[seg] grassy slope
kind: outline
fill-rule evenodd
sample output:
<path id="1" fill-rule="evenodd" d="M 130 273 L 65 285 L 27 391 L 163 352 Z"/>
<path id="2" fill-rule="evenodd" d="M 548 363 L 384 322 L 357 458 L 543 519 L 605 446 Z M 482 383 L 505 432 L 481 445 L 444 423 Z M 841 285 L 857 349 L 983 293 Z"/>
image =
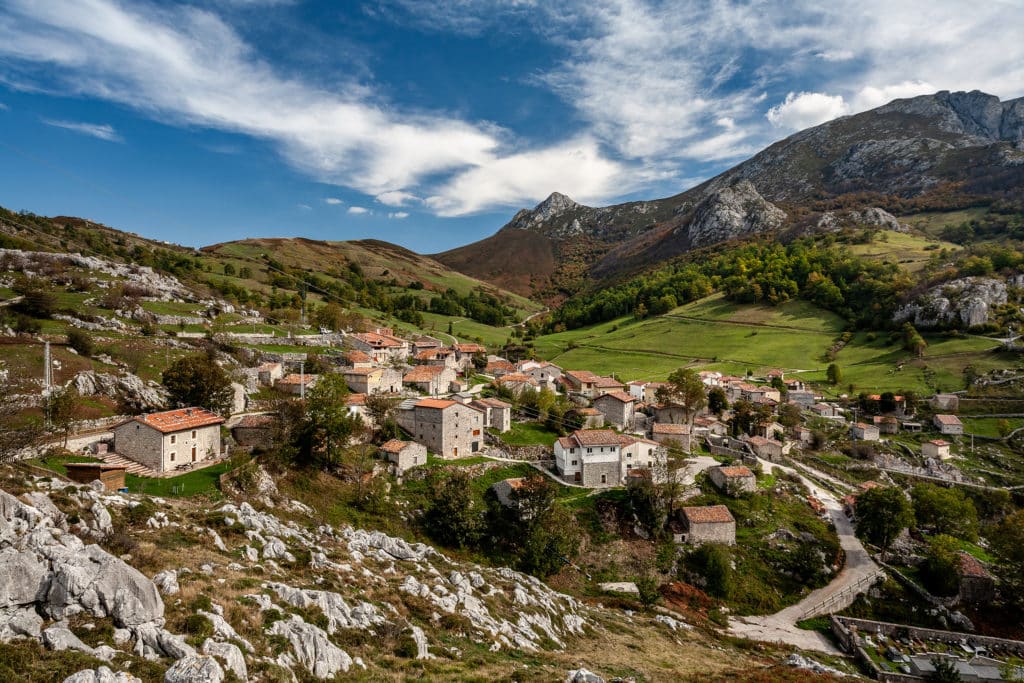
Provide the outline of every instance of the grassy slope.
<path id="1" fill-rule="evenodd" d="M 568 369 L 587 369 L 601 373 L 616 373 L 623 379 L 661 380 L 677 367 L 688 365 L 739 374 L 778 366 L 811 381 L 823 382 L 828 362 L 824 356 L 846 325 L 839 317 L 800 300 L 775 307 L 732 304 L 717 294 L 676 309 L 664 316 L 638 321 L 628 317 L 586 328 L 540 337 L 536 343 L 539 355 Z M 858 333 L 835 359 L 843 371 L 842 392 L 851 381 L 858 389 L 934 391 L 960 389 L 963 385 L 963 368 L 971 364 L 981 372 L 1014 364 L 1015 359 L 990 351 L 996 343 L 980 337 L 966 336 L 957 338 L 925 335 L 930 345 L 923 359 L 913 359 L 898 342 L 890 343 L 887 335 L 881 332 L 871 341 L 867 333 Z"/>
<path id="2" fill-rule="evenodd" d="M 850 245 L 850 251 L 856 255 L 879 260 L 887 260 L 898 263 L 907 272 L 918 272 L 940 250 L 945 249 L 952 254 L 962 249 L 960 246 L 928 237 L 911 234 L 885 231 L 880 233 L 881 237 L 868 244 L 858 244 Z M 932 235 L 936 234 L 942 230 L 938 227 Z"/>

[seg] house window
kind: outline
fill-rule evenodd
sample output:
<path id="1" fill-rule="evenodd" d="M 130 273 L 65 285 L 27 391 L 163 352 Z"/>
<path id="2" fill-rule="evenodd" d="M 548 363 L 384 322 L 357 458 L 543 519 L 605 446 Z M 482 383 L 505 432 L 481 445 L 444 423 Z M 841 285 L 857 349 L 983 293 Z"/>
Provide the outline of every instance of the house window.
<path id="1" fill-rule="evenodd" d="M 571 463 L 572 466 L 577 466 L 578 462 L 577 460 L 572 460 Z"/>
<path id="2" fill-rule="evenodd" d="M 627 453 L 627 456 L 626 454 L 627 459 L 632 458 L 632 454 L 631 453 Z"/>
<path id="3" fill-rule="evenodd" d="M 176 442 L 176 435 L 171 435 L 170 438 L 170 442 L 171 444 L 175 444 Z"/>
<path id="4" fill-rule="evenodd" d="M 176 452 L 170 452 L 170 461 L 173 462 L 175 461 L 176 454 L 174 453 Z"/>
<path id="5" fill-rule="evenodd" d="M 587 448 L 587 453 L 589 454 L 593 453 L 593 448 Z"/>
<path id="6" fill-rule="evenodd" d="M 601 482 L 602 484 L 607 483 L 607 476 L 606 474 L 602 474 L 601 477 Z"/>
<path id="7" fill-rule="evenodd" d="M 196 430 L 192 430 L 191 434 L 191 438 L 194 439 L 196 439 L 197 435 L 197 431 Z"/>

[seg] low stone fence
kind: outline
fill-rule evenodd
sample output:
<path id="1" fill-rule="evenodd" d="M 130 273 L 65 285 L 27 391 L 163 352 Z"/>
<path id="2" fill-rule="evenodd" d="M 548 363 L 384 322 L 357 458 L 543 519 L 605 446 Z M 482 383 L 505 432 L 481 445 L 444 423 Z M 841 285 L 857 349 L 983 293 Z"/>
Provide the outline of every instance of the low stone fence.
<path id="1" fill-rule="evenodd" d="M 524 446 L 513 446 L 505 444 L 499 440 L 491 443 L 489 447 L 488 455 L 496 458 L 536 462 L 548 460 L 552 460 L 552 453 L 550 448 L 542 445 Z"/>
<path id="2" fill-rule="evenodd" d="M 918 627 L 857 618 L 833 615 L 831 619 L 833 633 L 842 645 L 850 651 L 855 644 L 855 637 L 850 627 L 856 627 L 857 631 L 869 635 L 879 633 L 889 636 L 897 632 L 911 639 L 940 642 L 951 645 L 957 645 L 967 637 L 975 646 L 982 646 L 989 650 L 1020 657 L 1024 655 L 1024 641 Z M 912 676 L 909 680 L 915 680 Z"/>

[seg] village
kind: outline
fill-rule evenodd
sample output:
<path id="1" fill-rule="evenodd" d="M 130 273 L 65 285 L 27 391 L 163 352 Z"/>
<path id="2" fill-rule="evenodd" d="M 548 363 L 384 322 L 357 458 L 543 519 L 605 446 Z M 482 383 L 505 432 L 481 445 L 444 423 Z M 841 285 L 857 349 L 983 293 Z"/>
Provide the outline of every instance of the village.
<path id="1" fill-rule="evenodd" d="M 955 598 L 933 596 L 924 586 L 927 539 L 914 541 L 899 527 L 867 551 L 858 532 L 858 499 L 872 491 L 897 490 L 917 506 L 918 488 L 907 497 L 898 481 L 989 489 L 981 478 L 957 468 L 958 456 L 973 446 L 964 442 L 957 394 L 939 394 L 923 399 L 890 393 L 830 396 L 775 367 L 751 371 L 745 377 L 682 368 L 661 382 L 622 379 L 533 359 L 512 362 L 475 343 L 446 344 L 430 335 L 403 338 L 387 327 L 342 335 L 338 348 L 319 349 L 315 358 L 268 360 L 233 373 L 246 392 L 231 415 L 221 415 L 199 405 L 141 414 L 104 430 L 66 439 L 85 461 L 64 463 L 69 478 L 82 483 L 101 480 L 109 491 L 127 491 L 125 476 L 161 479 L 216 465 L 238 451 L 266 452 L 283 433 L 273 407 L 281 401 L 310 399 L 331 381 L 344 384 L 343 412 L 358 428 L 351 430 L 351 443 L 372 446 L 379 464 L 371 469 L 398 482 L 417 480 L 417 471 L 468 462 L 477 470 L 519 463 L 533 474 L 500 479 L 489 486 L 490 495 L 514 517 L 535 514 L 527 498 L 540 479 L 587 496 L 624 490 L 633 520 L 628 526 L 645 539 L 665 533 L 675 546 L 681 576 L 686 575 L 684 557 L 703 557 L 701 548 L 742 548 L 750 540 L 750 498 L 795 493 L 799 519 L 818 520 L 815 534 L 778 526 L 770 546 L 797 554 L 801 533 L 814 549 L 811 569 L 793 567 L 790 590 L 777 613 L 759 616 L 748 604 L 724 624 L 736 635 L 791 643 L 805 650 L 835 653 L 838 647 L 860 660 L 882 681 L 890 670 L 909 680 L 926 680 L 932 666 L 931 650 L 917 641 L 917 651 L 873 634 L 925 625 L 947 627 L 929 639 L 966 644 L 974 627 L 965 612 L 976 614 L 995 597 L 995 578 L 976 557 L 987 552 L 965 540 L 952 554 Z M 845 610 L 894 580 L 939 607 L 929 625 L 832 620 L 821 632 L 799 631 L 796 624 Z M 1000 669 L 991 650 L 963 648 L 944 656 L 966 673 Z M 672 491 L 662 520 L 645 528 L 639 498 L 656 489 Z M 626 576 L 607 576 L 592 589 L 611 595 L 640 596 L 643 588 Z M 858 459 L 878 478 L 859 481 L 829 465 Z M 1022 642 L 1000 641 L 1004 658 L 1024 653 Z M 692 575 L 712 595 L 717 591 L 698 570 Z M 875 641 L 890 644 L 874 654 Z"/>

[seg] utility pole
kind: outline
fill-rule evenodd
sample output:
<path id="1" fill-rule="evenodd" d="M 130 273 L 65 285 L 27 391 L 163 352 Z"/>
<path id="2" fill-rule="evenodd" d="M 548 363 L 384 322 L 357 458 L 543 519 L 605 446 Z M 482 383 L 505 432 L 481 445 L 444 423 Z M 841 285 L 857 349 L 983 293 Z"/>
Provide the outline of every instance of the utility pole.
<path id="1" fill-rule="evenodd" d="M 304 281 L 302 284 L 300 298 L 301 296 L 301 322 L 303 326 L 306 324 L 306 286 Z"/>
<path id="2" fill-rule="evenodd" d="M 304 399 L 305 391 L 304 364 L 304 361 L 300 361 L 300 399 Z"/>
<path id="3" fill-rule="evenodd" d="M 48 430 L 50 426 L 50 397 L 52 389 L 52 369 L 50 343 L 49 341 L 44 341 L 44 385 L 43 390 L 44 416 L 44 425 Z"/>

